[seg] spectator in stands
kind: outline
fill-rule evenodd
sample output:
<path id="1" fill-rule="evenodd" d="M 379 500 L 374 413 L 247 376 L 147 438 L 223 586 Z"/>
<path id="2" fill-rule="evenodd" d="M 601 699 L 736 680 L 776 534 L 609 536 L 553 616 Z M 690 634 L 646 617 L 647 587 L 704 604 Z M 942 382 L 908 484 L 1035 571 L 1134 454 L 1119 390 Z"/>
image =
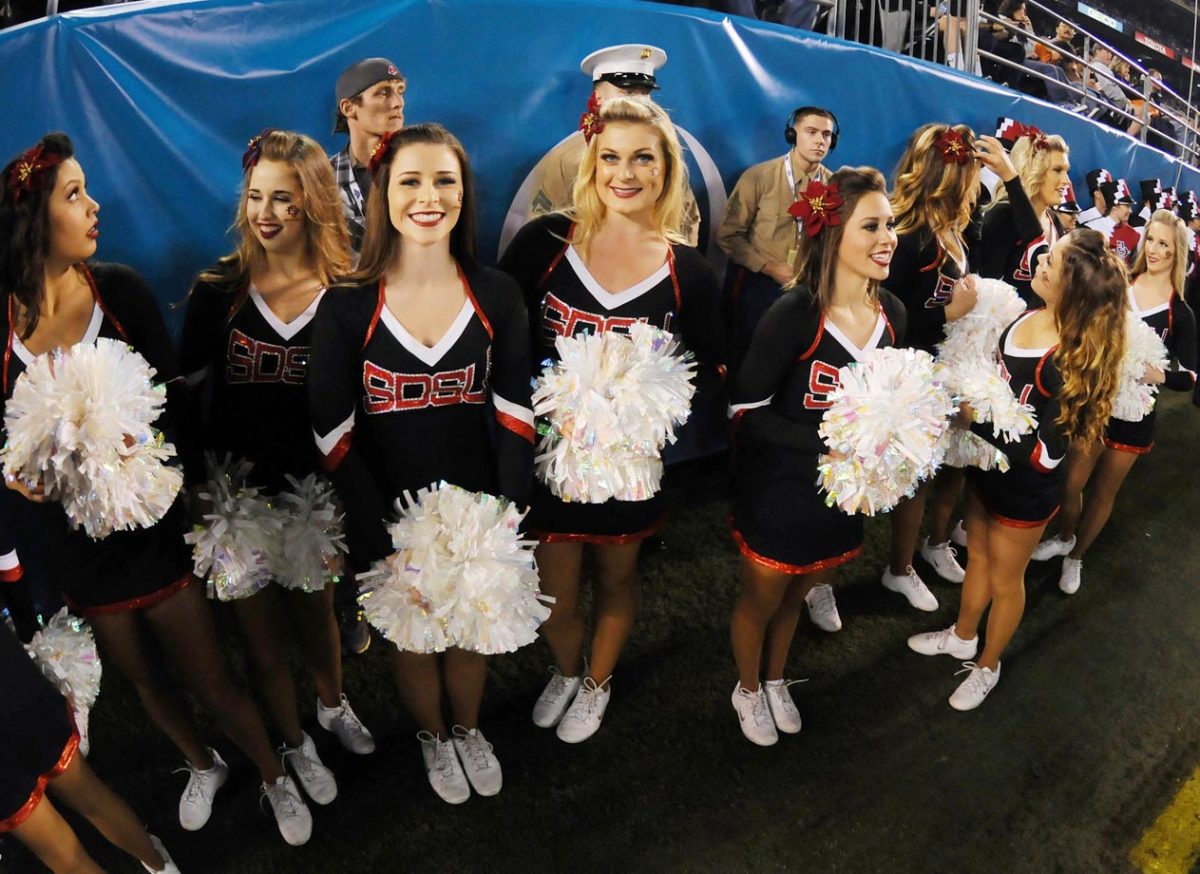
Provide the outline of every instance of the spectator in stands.
<path id="1" fill-rule="evenodd" d="M 999 17 L 1004 22 L 992 22 L 990 28 L 993 41 L 992 52 L 1010 63 L 993 61 L 989 64 L 988 77 L 1015 90 L 1019 87 L 1023 73 L 1018 65 L 1022 64 L 1032 49 L 1032 43 L 1025 34 L 1033 31 L 1027 14 L 1025 0 L 1003 0 L 999 9 Z"/>
<path id="2" fill-rule="evenodd" d="M 1091 69 L 1095 71 L 1094 86 L 1102 102 L 1096 104 L 1102 111 L 1092 116 L 1120 129 L 1124 129 L 1131 135 L 1135 136 L 1140 133 L 1142 125 L 1137 120 L 1132 121 L 1124 115 L 1112 111 L 1113 107 L 1126 113 L 1132 113 L 1133 107 L 1126 93 L 1122 88 L 1118 77 L 1113 70 L 1116 59 L 1111 49 L 1100 43 L 1093 43 L 1090 62 Z"/>

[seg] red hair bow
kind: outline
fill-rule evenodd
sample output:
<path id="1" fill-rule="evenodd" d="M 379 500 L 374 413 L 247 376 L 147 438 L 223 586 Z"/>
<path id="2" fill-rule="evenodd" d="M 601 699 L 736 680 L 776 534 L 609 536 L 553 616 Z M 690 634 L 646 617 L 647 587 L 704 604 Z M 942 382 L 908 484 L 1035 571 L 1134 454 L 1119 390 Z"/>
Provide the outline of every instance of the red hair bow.
<path id="1" fill-rule="evenodd" d="M 1025 125 L 1016 121 L 1010 134 L 1014 143 L 1022 137 L 1028 137 L 1031 141 L 1033 148 L 1040 150 L 1045 150 L 1050 148 L 1050 144 L 1048 138 L 1037 126 Z"/>
<path id="2" fill-rule="evenodd" d="M 368 161 L 368 169 L 373 176 L 387 155 L 396 131 L 388 131 L 381 137 L 380 141 L 373 150 Z"/>
<path id="3" fill-rule="evenodd" d="M 842 221 L 838 211 L 844 202 L 839 193 L 836 182 L 827 186 L 814 179 L 788 209 L 788 213 L 802 223 L 808 237 L 814 237 L 826 226 L 836 226 Z"/>
<path id="4" fill-rule="evenodd" d="M 972 150 L 961 132 L 949 127 L 935 140 L 935 145 L 942 157 L 943 163 L 947 165 L 952 164 L 964 165 L 970 163 L 973 157 Z"/>
<path id="5" fill-rule="evenodd" d="M 7 183 L 12 193 L 12 201 L 15 207 L 23 194 L 46 188 L 49 180 L 45 172 L 63 162 L 63 157 L 56 153 L 46 152 L 43 146 L 39 144 L 27 150 L 13 164 L 8 175 Z"/>
<path id="6" fill-rule="evenodd" d="M 581 115 L 578 129 L 583 132 L 586 143 L 590 143 L 593 136 L 603 131 L 604 125 L 599 119 L 600 105 L 597 96 L 593 91 L 587 105 L 587 111 Z"/>
<path id="7" fill-rule="evenodd" d="M 243 171 L 243 175 L 247 173 L 257 164 L 261 157 L 262 145 L 264 138 L 278 129 L 267 127 L 249 141 L 241 160 Z"/>

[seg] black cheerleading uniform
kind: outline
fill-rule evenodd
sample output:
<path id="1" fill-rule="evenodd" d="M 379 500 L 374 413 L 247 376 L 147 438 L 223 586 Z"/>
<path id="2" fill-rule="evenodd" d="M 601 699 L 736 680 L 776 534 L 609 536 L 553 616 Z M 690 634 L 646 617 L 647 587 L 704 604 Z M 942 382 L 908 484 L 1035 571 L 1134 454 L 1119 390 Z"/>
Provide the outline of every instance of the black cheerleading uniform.
<path id="1" fill-rule="evenodd" d="M 759 323 L 746 358 L 737 375 L 729 413 L 735 427 L 735 492 L 731 522 L 733 536 L 743 555 L 753 562 L 790 574 L 804 574 L 840 565 L 854 558 L 862 549 L 863 517 L 828 506 L 817 487 L 819 455 L 829 451 L 818 431 L 825 410 L 832 405 L 828 395 L 839 386 L 839 369 L 863 358 L 869 350 L 902 344 L 905 335 L 906 317 L 904 304 L 886 289 L 880 289 L 880 310 L 873 333 L 860 350 L 820 310 L 816 297 L 804 286 L 785 292 Z"/>
<path id="2" fill-rule="evenodd" d="M 1054 358 L 1057 346 L 1048 349 L 1030 350 L 1016 346 L 1012 339 L 1013 330 L 1035 311 L 1021 315 L 1002 332 L 996 354 L 1014 396 L 1031 407 L 1037 423 L 1036 427 L 1017 441 L 1009 443 L 994 435 L 991 422 L 972 423 L 971 430 L 1006 454 L 1011 468 L 1005 472 L 968 467 L 966 471 L 967 482 L 981 500 L 985 509 L 994 520 L 1011 527 L 1030 528 L 1046 524 L 1059 511 L 1065 476 L 1063 461 L 1067 449 L 1066 440 L 1055 421 L 1060 411 L 1058 394 L 1062 386 L 1062 378 Z"/>
<path id="3" fill-rule="evenodd" d="M 386 527 L 395 514 L 395 499 L 442 481 L 473 491 L 500 495 L 524 506 L 532 474 L 534 426 L 530 395 L 527 322 L 518 289 L 506 275 L 487 268 L 460 274 L 467 297 L 457 318 L 433 348 L 416 341 L 386 307 L 384 282 L 334 288 L 325 293 L 314 320 L 308 389 L 313 431 L 322 461 L 347 509 L 347 530 L 352 564 L 360 571 L 394 551 Z"/>
<path id="4" fill-rule="evenodd" d="M 301 480 L 319 469 L 320 456 L 309 436 L 311 425 L 306 387 L 313 320 L 324 291 L 319 292 L 307 309 L 287 323 L 281 322 L 255 288 L 247 284 L 233 287 L 198 281 L 189 298 L 181 342 L 180 366 L 191 390 L 192 424 L 198 428 L 203 448 L 214 452 L 218 460 L 226 454 L 254 463 L 249 481 L 271 495 L 287 488 L 286 474 Z"/>
<path id="5" fill-rule="evenodd" d="M 1052 233 L 1049 239 L 1018 177 L 1004 184 L 1009 200 L 994 204 L 984 213 L 982 235 L 978 250 L 972 252 L 973 266 L 979 275 L 986 278 L 1000 279 L 1013 286 L 1028 307 L 1040 307 L 1044 305 L 1031 287 L 1038 256 L 1048 251 L 1064 232 L 1056 213 L 1050 212 Z"/>
<path id="6" fill-rule="evenodd" d="M 607 331 L 624 332 L 637 321 L 681 335 L 684 346 L 694 354 L 699 364 L 698 382 L 724 368 L 726 333 L 720 313 L 717 281 L 706 261 L 693 247 L 669 246 L 667 261 L 651 275 L 622 292 L 610 293 L 596 281 L 569 240 L 574 228 L 568 218 L 556 214 L 534 219 L 521 229 L 497 266 L 515 278 L 524 291 L 532 335 L 533 376 L 557 362 L 556 338 Z M 610 500 L 600 504 L 566 502 L 554 496 L 540 481 L 535 481 L 528 527 L 541 541 L 613 544 L 632 542 L 653 534 L 666 519 L 662 491 L 644 501 Z"/>
<path id="7" fill-rule="evenodd" d="M 926 227 L 899 235 L 887 278 L 882 284 L 904 304 L 907 320 L 904 342 L 906 346 L 934 354 L 936 344 L 943 340 L 946 321 L 945 308 L 952 301 L 955 285 L 966 275 L 967 261 L 955 262 Z"/>
<path id="8" fill-rule="evenodd" d="M 72 529 L 60 503 L 25 503 L 20 512 L 45 532 L 48 576 L 62 592 L 68 604 L 87 615 L 143 608 L 165 599 L 193 581 L 190 549 L 183 540 L 185 520 L 182 498 L 178 498 L 160 521 L 147 528 L 117 531 L 100 540 L 93 540 L 81 529 Z M 81 342 L 92 343 L 99 337 L 125 341 L 155 369 L 155 378 L 168 384 L 167 410 L 156 424 L 172 440 L 171 411 L 183 401 L 177 395 L 183 381 L 178 378 L 172 346 L 159 307 L 148 285 L 132 270 L 124 265 L 95 263 L 81 268 L 91 287 L 94 299 L 93 316 Z M 12 325 L 12 299 L 0 291 L 0 328 L 7 339 L 3 354 L 3 399 L 5 406 L 16 381 L 35 357 L 23 346 Z"/>
<path id="9" fill-rule="evenodd" d="M 51 685 L 28 655 L 15 635 L 0 622 L 0 701 L 4 702 L 5 716 L 0 721 L 0 833 L 8 832 L 20 826 L 31 816 L 43 797 L 46 784 L 67 769 L 77 752 L 79 737 L 70 707 L 65 698 Z"/>
<path id="10" fill-rule="evenodd" d="M 1139 309 L 1132 286 L 1128 292 L 1131 314 L 1140 318 L 1153 328 L 1167 348 L 1170 358 L 1178 365 L 1175 369 L 1166 371 L 1163 386 L 1176 391 L 1195 391 L 1197 382 L 1196 365 L 1196 325 L 1193 310 L 1174 292 L 1168 302 L 1144 311 Z M 1153 448 L 1157 405 L 1139 421 L 1133 422 L 1112 418 L 1108 422 L 1104 442 L 1108 448 L 1138 454 L 1146 454 Z"/>

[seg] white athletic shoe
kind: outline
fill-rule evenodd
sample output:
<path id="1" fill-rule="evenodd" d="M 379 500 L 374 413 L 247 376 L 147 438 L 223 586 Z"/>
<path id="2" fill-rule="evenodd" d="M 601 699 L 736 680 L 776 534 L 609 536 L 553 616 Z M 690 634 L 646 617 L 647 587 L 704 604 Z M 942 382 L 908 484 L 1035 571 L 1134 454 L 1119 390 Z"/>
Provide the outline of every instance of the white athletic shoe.
<path id="1" fill-rule="evenodd" d="M 423 730 L 417 733 L 417 737 L 421 744 L 421 751 L 425 768 L 430 785 L 438 796 L 449 804 L 461 804 L 470 797 L 470 787 L 452 742 Z"/>
<path id="2" fill-rule="evenodd" d="M 1073 559 L 1068 556 L 1063 559 L 1059 584 L 1060 590 L 1068 595 L 1076 593 L 1081 585 L 1081 576 L 1082 560 Z"/>
<path id="3" fill-rule="evenodd" d="M 558 724 L 579 690 L 582 680 L 582 676 L 564 677 L 557 667 L 551 666 L 549 670 L 552 676 L 535 703 L 532 714 L 534 724 L 543 728 L 551 728 Z"/>
<path id="4" fill-rule="evenodd" d="M 345 749 L 359 755 L 366 755 L 375 751 L 375 741 L 372 735 L 353 711 L 346 696 L 342 693 L 338 707 L 328 708 L 318 699 L 317 704 L 317 723 L 324 729 L 334 734 Z"/>
<path id="5" fill-rule="evenodd" d="M 961 519 L 960 519 L 950 533 L 950 540 L 959 547 L 967 548 L 967 535 Z"/>
<path id="6" fill-rule="evenodd" d="M 978 707 L 998 683 L 1001 666 L 998 662 L 994 673 L 991 669 L 978 667 L 974 662 L 966 661 L 956 675 L 968 671 L 968 676 L 948 699 L 953 708 L 960 711 L 968 711 Z"/>
<path id="7" fill-rule="evenodd" d="M 940 577 L 950 582 L 961 584 L 965 577 L 965 571 L 956 558 L 957 552 L 949 541 L 939 544 L 930 544 L 928 536 L 923 542 L 920 548 L 920 554 L 930 565 Z"/>
<path id="8" fill-rule="evenodd" d="M 778 731 L 790 734 L 800 733 L 802 725 L 800 715 L 788 688 L 792 684 L 804 682 L 806 680 L 796 680 L 788 681 L 782 679 L 771 681 L 767 681 L 762 684 L 771 716 Z"/>
<path id="9" fill-rule="evenodd" d="M 285 768 L 290 765 L 298 782 L 308 796 L 315 802 L 322 805 L 330 804 L 337 796 L 338 792 L 336 780 L 331 770 L 323 764 L 311 738 L 307 733 L 302 733 L 302 743 L 296 747 L 281 746 L 278 751 L 284 763 Z"/>
<path id="10" fill-rule="evenodd" d="M 733 707 L 738 715 L 741 729 L 746 738 L 757 745 L 766 746 L 774 745 L 778 740 L 776 725 L 772 717 L 763 684 L 757 690 L 752 692 L 743 688 L 739 682 L 735 687 L 731 697 Z"/>
<path id="11" fill-rule="evenodd" d="M 907 642 L 910 649 L 919 654 L 930 656 L 946 654 L 960 660 L 969 660 L 976 655 L 978 644 L 978 635 L 967 641 L 957 636 L 956 626 L 952 624 L 949 628 L 939 631 L 926 632 L 910 636 Z"/>
<path id="12" fill-rule="evenodd" d="M 558 738 L 568 743 L 579 743 L 591 737 L 599 728 L 611 694 L 611 690 L 598 685 L 589 677 L 585 677 L 574 699 L 559 723 L 556 731 Z"/>
<path id="13" fill-rule="evenodd" d="M 804 599 L 811 619 L 818 628 L 831 633 L 839 631 L 843 626 L 837 607 L 832 586 L 827 584 L 814 586 L 806 595 Z"/>
<path id="14" fill-rule="evenodd" d="M 202 828 L 211 816 L 213 800 L 217 791 L 227 780 L 229 771 L 228 766 L 214 749 L 208 748 L 213 761 L 212 767 L 206 770 L 195 769 L 189 762 L 185 768 L 175 770 L 189 772 L 189 778 L 179 804 L 179 817 L 182 828 L 189 831 L 196 831 Z"/>
<path id="15" fill-rule="evenodd" d="M 285 841 L 292 846 L 301 846 L 309 841 L 312 830 L 312 816 L 293 780 L 287 776 L 281 776 L 271 784 L 262 783 L 261 794 L 270 804 L 279 830 Z"/>
<path id="16" fill-rule="evenodd" d="M 155 869 L 143 861 L 142 863 L 145 870 L 154 874 L 180 874 L 180 870 L 171 857 L 158 837 L 148 833 L 147 835 L 155 849 L 162 858 L 164 862 L 163 868 Z"/>
<path id="17" fill-rule="evenodd" d="M 493 751 L 493 747 L 477 728 L 467 729 L 459 724 L 452 727 L 452 741 L 470 785 L 480 796 L 495 796 L 502 789 L 502 773 L 500 765 Z"/>
<path id="18" fill-rule="evenodd" d="M 1056 536 L 1042 541 L 1034 548 L 1031 558 L 1036 561 L 1045 561 L 1055 557 L 1068 555 L 1075 545 L 1077 539 L 1073 536 L 1068 540 L 1063 540 Z"/>
<path id="19" fill-rule="evenodd" d="M 909 565 L 903 575 L 895 575 L 891 573 L 889 568 L 885 568 L 881 580 L 883 586 L 891 591 L 903 594 L 911 605 L 915 608 L 926 612 L 932 612 L 938 609 L 938 601 L 913 568 Z"/>

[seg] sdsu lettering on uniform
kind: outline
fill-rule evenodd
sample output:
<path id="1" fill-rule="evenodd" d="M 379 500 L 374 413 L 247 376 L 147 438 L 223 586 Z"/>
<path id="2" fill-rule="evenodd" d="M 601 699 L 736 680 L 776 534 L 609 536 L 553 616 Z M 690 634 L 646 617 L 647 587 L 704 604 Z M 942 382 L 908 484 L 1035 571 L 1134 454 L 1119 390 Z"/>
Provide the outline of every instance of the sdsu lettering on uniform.
<path id="1" fill-rule="evenodd" d="M 937 283 L 933 290 L 932 294 L 926 301 L 924 305 L 928 309 L 945 307 L 953 298 L 953 291 L 958 279 L 939 272 L 937 276 Z"/>
<path id="2" fill-rule="evenodd" d="M 809 375 L 809 392 L 805 394 L 803 402 L 805 409 L 812 410 L 824 410 L 833 406 L 833 402 L 828 396 L 840 386 L 839 372 L 838 368 L 818 360 L 813 360 Z"/>
<path id="3" fill-rule="evenodd" d="M 256 340 L 240 330 L 234 329 L 230 333 L 227 351 L 226 380 L 230 383 L 264 383 L 283 382 L 293 385 L 303 385 L 306 377 L 310 348 L 306 346 L 287 347 L 263 341 Z"/>
<path id="4" fill-rule="evenodd" d="M 388 370 L 369 360 L 363 363 L 364 413 L 379 414 L 461 404 L 481 404 L 486 402 L 487 375 L 474 390 L 476 369 L 473 363 L 464 368 L 433 373 L 399 373 Z"/>
<path id="5" fill-rule="evenodd" d="M 543 344 L 552 346 L 557 336 L 570 337 L 578 333 L 600 333 L 608 331 L 627 333 L 632 325 L 637 322 L 650 322 L 648 317 L 605 316 L 572 306 L 552 293 L 547 293 L 542 302 L 541 323 L 542 328 L 541 332 Z M 662 324 L 656 326 L 666 331 L 670 330 L 673 313 L 669 312 L 663 316 Z"/>

